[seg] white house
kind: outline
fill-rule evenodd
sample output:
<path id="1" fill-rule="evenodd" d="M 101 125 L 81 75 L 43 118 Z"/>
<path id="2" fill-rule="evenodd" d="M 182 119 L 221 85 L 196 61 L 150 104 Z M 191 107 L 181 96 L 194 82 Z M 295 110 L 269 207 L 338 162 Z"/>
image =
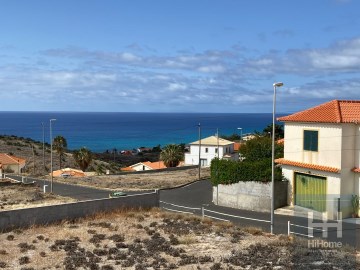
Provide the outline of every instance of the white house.
<path id="1" fill-rule="evenodd" d="M 190 152 L 185 154 L 185 165 L 199 165 L 199 147 L 201 144 L 200 151 L 200 162 L 201 166 L 209 166 L 213 158 L 219 157 L 220 159 L 224 158 L 228 159 L 237 160 L 239 159 L 238 154 L 234 152 L 234 142 L 229 141 L 216 136 L 212 136 L 190 143 Z"/>
<path id="2" fill-rule="evenodd" d="M 334 100 L 288 116 L 277 118 L 284 123 L 284 157 L 275 161 L 281 165 L 283 174 L 289 181 L 289 205 L 297 205 L 324 213 L 329 218 L 337 218 L 338 206 L 344 218 L 352 215 L 351 199 L 353 195 L 360 195 L 360 101 L 352 101 Z"/>

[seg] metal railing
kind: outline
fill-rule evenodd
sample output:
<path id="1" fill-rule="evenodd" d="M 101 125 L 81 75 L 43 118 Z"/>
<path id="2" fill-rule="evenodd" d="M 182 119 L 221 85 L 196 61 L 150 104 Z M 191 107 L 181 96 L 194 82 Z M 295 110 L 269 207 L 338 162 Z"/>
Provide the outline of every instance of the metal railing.
<path id="1" fill-rule="evenodd" d="M 222 216 L 241 219 L 254 221 L 261 222 L 270 223 L 270 220 L 266 220 L 250 218 L 249 217 L 233 215 L 207 209 L 203 206 L 201 208 L 191 207 L 184 206 L 166 202 L 162 201 L 160 201 L 160 203 L 172 206 L 177 208 L 189 210 L 191 211 L 186 211 L 168 208 L 169 207 L 161 207 L 164 209 L 170 211 L 183 213 L 190 214 L 196 214 L 196 211 L 200 211 L 201 209 L 201 216 L 223 221 L 230 222 L 230 220 L 223 218 L 217 217 L 211 214 L 214 214 Z M 206 212 L 210 213 L 210 214 L 206 214 Z"/>
<path id="2" fill-rule="evenodd" d="M 288 222 L 288 236 L 292 235 L 290 234 L 297 235 L 306 237 L 311 238 L 315 237 L 312 235 L 305 234 L 294 232 L 296 231 L 291 231 L 291 226 L 296 227 L 318 231 L 323 232 L 327 231 L 325 230 L 318 229 L 316 228 L 310 227 L 294 224 L 292 224 L 289 220 Z"/>

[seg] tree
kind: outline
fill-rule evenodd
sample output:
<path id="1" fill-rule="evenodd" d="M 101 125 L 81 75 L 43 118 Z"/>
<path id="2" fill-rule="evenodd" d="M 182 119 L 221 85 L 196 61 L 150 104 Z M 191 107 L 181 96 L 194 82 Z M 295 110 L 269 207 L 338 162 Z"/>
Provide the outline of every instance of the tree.
<path id="1" fill-rule="evenodd" d="M 60 170 L 62 167 L 62 159 L 64 155 L 67 148 L 67 143 L 66 139 L 62 136 L 58 136 L 53 139 L 53 146 L 54 150 L 58 153 L 59 157 L 59 162 Z"/>
<path id="2" fill-rule="evenodd" d="M 231 135 L 221 135 L 218 137 L 225 139 L 225 140 L 234 141 L 239 141 L 241 137 L 239 134 L 234 133 Z"/>
<path id="3" fill-rule="evenodd" d="M 276 124 L 275 125 L 275 139 L 279 139 L 284 138 L 284 130 L 282 125 Z M 273 129 L 272 131 L 273 125 L 271 124 L 267 125 L 263 130 L 263 134 L 264 136 L 268 136 L 273 133 Z"/>
<path id="4" fill-rule="evenodd" d="M 256 137 L 250 140 L 246 141 L 246 143 L 242 145 L 239 151 L 245 162 L 249 162 L 258 161 L 269 158 L 271 159 L 272 155 L 272 142 L 271 138 L 267 137 L 257 136 Z M 276 142 L 275 147 L 275 158 L 278 158 L 283 157 L 283 144 L 277 144 Z"/>
<path id="5" fill-rule="evenodd" d="M 78 150 L 76 150 L 73 152 L 73 156 L 75 160 L 75 161 L 81 169 L 81 170 L 85 171 L 88 167 L 90 164 L 92 160 L 92 152 L 85 147 L 83 147 Z"/>
<path id="6" fill-rule="evenodd" d="M 166 167 L 176 167 L 183 158 L 183 153 L 182 149 L 180 145 L 172 144 L 165 146 L 162 150 L 160 154 L 160 158 L 164 163 Z"/>

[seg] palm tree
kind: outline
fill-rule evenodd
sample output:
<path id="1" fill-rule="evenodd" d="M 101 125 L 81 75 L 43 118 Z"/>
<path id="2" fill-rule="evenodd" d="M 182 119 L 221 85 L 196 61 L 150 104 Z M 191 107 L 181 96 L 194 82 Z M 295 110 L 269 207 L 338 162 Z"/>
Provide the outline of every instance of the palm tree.
<path id="1" fill-rule="evenodd" d="M 58 153 L 59 157 L 59 162 L 60 170 L 62 167 L 62 159 L 65 153 L 65 151 L 67 148 L 67 143 L 66 139 L 62 136 L 58 136 L 53 139 L 53 146 L 54 150 Z"/>
<path id="2" fill-rule="evenodd" d="M 75 160 L 75 161 L 84 172 L 88 167 L 90 164 L 92 160 L 92 152 L 85 147 L 83 147 L 78 150 L 76 150 L 73 152 L 73 156 Z"/>
<path id="3" fill-rule="evenodd" d="M 160 154 L 160 158 L 164 163 L 166 167 L 176 167 L 183 158 L 183 152 L 180 145 L 172 144 L 165 146 L 162 150 Z"/>

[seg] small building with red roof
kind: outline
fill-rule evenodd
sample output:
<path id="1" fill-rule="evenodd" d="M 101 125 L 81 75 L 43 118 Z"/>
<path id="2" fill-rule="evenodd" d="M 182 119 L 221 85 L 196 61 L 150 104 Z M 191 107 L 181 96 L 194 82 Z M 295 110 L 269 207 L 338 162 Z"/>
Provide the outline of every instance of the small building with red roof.
<path id="1" fill-rule="evenodd" d="M 2 167 L 3 171 L 3 172 L 7 172 L 20 173 L 23 168 L 24 168 L 26 164 L 26 160 L 22 158 L 13 155 L 2 153 L 0 153 L 0 163 Z"/>
<path id="2" fill-rule="evenodd" d="M 138 171 L 152 170 L 163 169 L 167 168 L 164 163 L 163 161 L 159 161 L 153 162 L 147 161 L 145 162 L 140 162 L 130 166 L 129 167 L 121 168 L 121 171 L 127 172 Z"/>
<path id="3" fill-rule="evenodd" d="M 343 217 L 350 217 L 353 213 L 351 205 L 352 195 L 360 195 L 360 100 L 333 100 L 306 110 L 278 118 L 278 120 L 284 122 L 284 158 L 277 159 L 276 163 L 280 164 L 284 175 L 289 181 L 289 205 L 296 205 L 324 213 L 329 219 L 338 217 L 338 207 L 340 207 Z"/>

